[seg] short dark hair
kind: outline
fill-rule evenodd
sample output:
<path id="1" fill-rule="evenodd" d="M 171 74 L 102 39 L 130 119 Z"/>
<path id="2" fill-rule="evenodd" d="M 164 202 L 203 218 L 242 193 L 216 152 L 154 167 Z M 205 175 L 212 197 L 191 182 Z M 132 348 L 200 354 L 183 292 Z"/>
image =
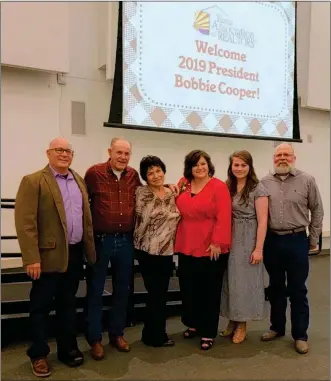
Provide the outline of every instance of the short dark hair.
<path id="1" fill-rule="evenodd" d="M 184 177 L 189 181 L 193 180 L 192 169 L 195 165 L 196 166 L 202 156 L 206 161 L 208 166 L 209 172 L 209 176 L 211 176 L 212 177 L 215 173 L 215 168 L 211 161 L 211 159 L 209 155 L 204 151 L 200 150 L 194 150 L 192 151 L 186 155 L 184 165 Z"/>
<path id="2" fill-rule="evenodd" d="M 166 167 L 162 160 L 159 157 L 155 156 L 149 155 L 144 157 L 143 157 L 140 163 L 140 175 L 142 179 L 146 182 L 147 182 L 147 173 L 149 168 L 154 167 L 160 167 L 165 174 L 166 172 Z"/>

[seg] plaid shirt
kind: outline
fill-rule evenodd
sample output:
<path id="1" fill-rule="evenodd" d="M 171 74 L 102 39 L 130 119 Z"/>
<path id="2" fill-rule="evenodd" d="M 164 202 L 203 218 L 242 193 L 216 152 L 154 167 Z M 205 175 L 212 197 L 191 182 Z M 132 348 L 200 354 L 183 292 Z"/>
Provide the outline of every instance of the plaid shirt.
<path id="1" fill-rule="evenodd" d="M 93 224 L 95 233 L 100 234 L 128 233 L 133 231 L 134 225 L 135 201 L 135 193 L 136 189 L 141 183 L 138 173 L 134 168 L 128 167 L 123 171 L 119 180 L 113 172 L 109 160 L 105 163 L 97 164 L 88 169 L 85 176 L 85 180 L 89 193 Z"/>

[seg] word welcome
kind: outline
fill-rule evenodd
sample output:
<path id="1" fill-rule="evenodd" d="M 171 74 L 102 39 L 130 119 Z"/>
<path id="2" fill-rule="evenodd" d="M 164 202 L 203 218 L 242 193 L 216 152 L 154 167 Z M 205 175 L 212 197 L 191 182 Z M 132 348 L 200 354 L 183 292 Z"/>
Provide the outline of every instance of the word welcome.
<path id="1" fill-rule="evenodd" d="M 203 41 L 199 40 L 195 40 L 197 52 L 207 54 L 211 56 L 216 56 L 227 59 L 234 60 L 242 62 L 246 62 L 246 54 L 239 53 L 234 51 L 226 50 L 219 48 L 218 44 L 213 44 L 215 45 L 210 46 L 208 42 Z"/>

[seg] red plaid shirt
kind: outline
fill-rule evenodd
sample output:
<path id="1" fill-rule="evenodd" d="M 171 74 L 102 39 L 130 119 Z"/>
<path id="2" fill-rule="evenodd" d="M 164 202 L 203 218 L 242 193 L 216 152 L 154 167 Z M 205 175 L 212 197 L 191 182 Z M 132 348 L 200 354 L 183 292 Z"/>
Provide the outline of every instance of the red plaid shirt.
<path id="1" fill-rule="evenodd" d="M 117 177 L 113 172 L 109 160 L 105 163 L 97 164 L 88 169 L 85 176 L 85 180 L 88 190 L 91 202 L 91 208 L 94 230 L 96 233 L 103 234 L 126 233 L 132 232 L 134 227 L 135 201 L 135 194 L 136 188 L 142 184 L 135 168 L 127 167 L 122 173 L 119 181 Z"/>

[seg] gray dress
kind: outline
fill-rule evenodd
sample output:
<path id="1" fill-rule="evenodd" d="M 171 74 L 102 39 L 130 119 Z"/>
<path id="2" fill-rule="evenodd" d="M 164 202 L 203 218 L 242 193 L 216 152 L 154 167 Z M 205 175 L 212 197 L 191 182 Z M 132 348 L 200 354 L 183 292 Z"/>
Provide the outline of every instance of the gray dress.
<path id="1" fill-rule="evenodd" d="M 268 196 L 266 189 L 260 182 L 257 186 L 250 194 L 248 205 L 240 203 L 240 196 L 238 195 L 233 198 L 232 207 L 232 215 L 233 219 L 232 228 L 232 245 L 228 264 L 228 268 L 224 276 L 221 300 L 221 315 L 231 320 L 242 322 L 253 320 L 262 320 L 265 316 L 264 275 L 264 267 L 263 263 L 254 265 L 250 264 L 250 256 L 254 249 L 256 244 L 257 222 L 255 203 L 256 198 L 263 196 Z"/>

